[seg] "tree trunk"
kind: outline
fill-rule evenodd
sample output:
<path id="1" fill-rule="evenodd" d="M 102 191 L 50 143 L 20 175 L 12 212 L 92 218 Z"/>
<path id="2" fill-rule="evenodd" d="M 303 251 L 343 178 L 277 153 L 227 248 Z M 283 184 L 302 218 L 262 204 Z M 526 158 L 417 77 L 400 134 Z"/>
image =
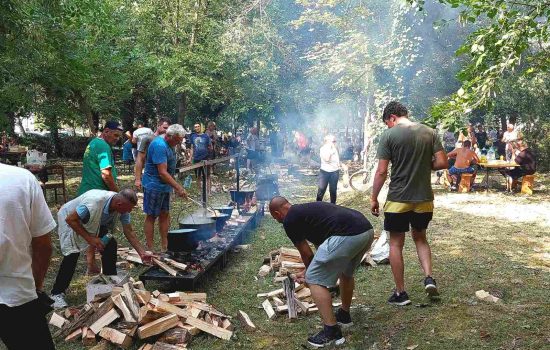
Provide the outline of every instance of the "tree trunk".
<path id="1" fill-rule="evenodd" d="M 184 125 L 185 117 L 187 113 L 187 96 L 185 92 L 183 92 L 179 94 L 178 99 L 178 106 L 177 123 L 183 126 Z"/>
<path id="2" fill-rule="evenodd" d="M 100 115 L 99 111 L 91 111 L 93 124 L 92 132 L 92 136 L 96 136 L 99 130 L 99 123 Z"/>

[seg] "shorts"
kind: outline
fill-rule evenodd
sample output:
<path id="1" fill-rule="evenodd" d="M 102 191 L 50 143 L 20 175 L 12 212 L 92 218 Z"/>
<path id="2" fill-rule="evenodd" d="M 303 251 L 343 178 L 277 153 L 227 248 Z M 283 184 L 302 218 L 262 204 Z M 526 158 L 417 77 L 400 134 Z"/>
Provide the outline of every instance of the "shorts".
<path id="1" fill-rule="evenodd" d="M 429 223 L 432 219 L 433 215 L 433 202 L 431 201 L 411 203 L 395 202 L 387 201 L 384 206 L 384 230 L 391 232 L 408 232 L 411 228 L 417 230 L 424 230 L 428 228 Z"/>
<path id="2" fill-rule="evenodd" d="M 470 166 L 466 168 L 457 168 L 453 166 L 449 169 L 449 174 L 454 175 L 459 175 L 464 173 L 468 173 L 472 174 L 476 171 L 475 170 L 472 166 Z"/>
<path id="3" fill-rule="evenodd" d="M 370 247 L 373 241 L 374 233 L 372 229 L 363 233 L 352 236 L 331 236 L 322 243 L 317 250 L 306 272 L 305 277 L 307 283 L 319 285 L 327 287 L 334 287 L 340 275 L 343 274 L 348 277 L 352 277 L 356 269 L 360 264 L 363 256 Z"/>
<path id="4" fill-rule="evenodd" d="M 155 190 L 149 190 L 144 187 L 143 210 L 145 214 L 150 215 L 157 217 L 159 216 L 161 212 L 169 212 L 170 208 L 170 192 L 163 192 Z"/>

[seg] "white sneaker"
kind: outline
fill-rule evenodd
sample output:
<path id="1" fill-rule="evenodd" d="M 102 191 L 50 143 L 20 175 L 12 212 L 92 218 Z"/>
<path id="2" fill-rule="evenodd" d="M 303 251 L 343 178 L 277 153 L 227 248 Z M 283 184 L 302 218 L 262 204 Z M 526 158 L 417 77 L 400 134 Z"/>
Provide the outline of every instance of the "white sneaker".
<path id="1" fill-rule="evenodd" d="M 59 309 L 68 307 L 68 305 L 66 301 L 65 300 L 65 294 L 63 293 L 59 293 L 61 294 L 51 295 L 51 297 L 54 301 L 53 305 L 52 305 L 54 309 Z"/>

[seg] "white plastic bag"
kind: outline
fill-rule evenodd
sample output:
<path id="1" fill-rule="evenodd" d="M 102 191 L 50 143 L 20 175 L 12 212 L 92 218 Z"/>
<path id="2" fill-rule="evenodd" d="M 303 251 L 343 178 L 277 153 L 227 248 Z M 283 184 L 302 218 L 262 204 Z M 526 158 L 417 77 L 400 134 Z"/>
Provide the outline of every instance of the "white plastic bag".
<path id="1" fill-rule="evenodd" d="M 370 254 L 373 260 L 378 264 L 387 263 L 389 260 L 389 250 L 390 250 L 388 238 L 388 232 L 384 230 L 381 233 L 379 238 L 377 239 L 372 248 Z"/>

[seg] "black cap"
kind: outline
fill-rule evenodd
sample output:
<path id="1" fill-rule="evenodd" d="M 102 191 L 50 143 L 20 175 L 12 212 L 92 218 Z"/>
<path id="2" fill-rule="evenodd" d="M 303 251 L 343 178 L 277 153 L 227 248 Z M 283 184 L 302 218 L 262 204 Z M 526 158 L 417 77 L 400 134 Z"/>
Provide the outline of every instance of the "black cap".
<path id="1" fill-rule="evenodd" d="M 108 129 L 115 130 L 123 131 L 123 129 L 119 122 L 117 121 L 107 121 L 104 126 L 104 129 Z"/>

